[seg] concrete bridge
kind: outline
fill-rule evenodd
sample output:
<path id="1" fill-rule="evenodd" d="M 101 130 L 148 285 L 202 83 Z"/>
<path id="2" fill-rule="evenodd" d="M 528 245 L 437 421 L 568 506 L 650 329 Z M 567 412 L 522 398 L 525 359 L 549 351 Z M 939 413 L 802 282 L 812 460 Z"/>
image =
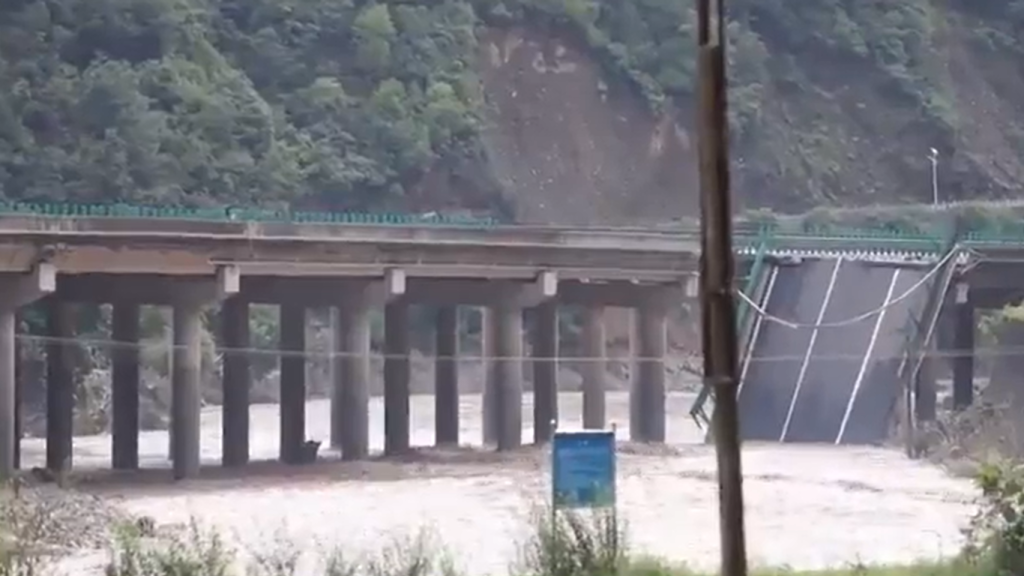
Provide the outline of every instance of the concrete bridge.
<path id="1" fill-rule="evenodd" d="M 533 357 L 535 442 L 545 442 L 557 417 L 557 308 L 568 304 L 584 306 L 583 355 L 605 359 L 602 312 L 608 305 L 635 309 L 635 369 L 631 371 L 631 438 L 643 442 L 664 442 L 666 312 L 695 294 L 699 231 L 684 226 L 643 229 L 590 229 L 496 225 L 490 222 L 450 222 L 419 218 L 378 219 L 347 216 L 255 215 L 233 211 L 154 213 L 142 209 L 21 207 L 0 211 L 0 477 L 10 476 L 17 466 L 15 322 L 19 307 L 45 301 L 50 342 L 47 354 L 47 467 L 58 470 L 70 467 L 74 386 L 65 343 L 75 337 L 68 310 L 70 302 L 113 305 L 113 380 L 112 466 L 118 470 L 138 468 L 139 400 L 139 306 L 147 303 L 173 306 L 172 465 L 175 478 L 193 477 L 199 470 L 201 310 L 219 307 L 223 358 L 223 465 L 240 466 L 248 462 L 250 372 L 248 362 L 250 303 L 281 306 L 281 461 L 302 461 L 305 447 L 305 312 L 310 307 L 332 307 L 338 316 L 330 441 L 347 460 L 367 458 L 370 364 L 369 309 L 384 308 L 385 453 L 398 454 L 410 448 L 410 384 L 408 310 L 411 304 L 432 304 L 436 315 L 436 439 L 443 444 L 458 444 L 457 318 L 460 305 L 486 309 L 484 337 L 490 362 L 485 389 L 485 438 L 502 451 L 521 443 L 523 311 L 530 308 L 536 319 L 528 347 Z M 741 288 L 761 310 L 741 312 L 744 358 L 741 404 L 745 429 L 758 438 L 782 441 L 873 441 L 881 414 L 889 416 L 903 377 L 916 398 L 929 398 L 923 360 L 940 348 L 953 350 L 956 406 L 972 402 L 974 309 L 1001 305 L 1024 295 L 1024 235 L 965 232 L 953 245 L 941 234 L 900 234 L 890 230 L 835 233 L 739 229 L 735 240 Z M 918 299 L 889 314 L 884 329 L 896 334 L 911 320 L 929 329 L 877 345 L 870 326 L 848 336 L 864 342 L 863 358 L 843 365 L 811 365 L 820 325 L 861 312 L 832 305 L 857 299 L 867 307 L 893 308 L 895 288 L 906 284 L 926 286 Z M 604 364 L 592 361 L 583 372 L 584 426 L 604 426 Z M 764 350 L 781 347 L 782 353 L 805 358 L 789 371 L 749 369 Z M 881 349 L 916 360 L 890 379 L 887 364 L 863 381 L 864 366 L 873 365 Z M 795 334 L 771 336 L 765 314 L 796 320 Z M 841 368 L 851 382 L 822 390 L 813 375 L 836 375 Z M 819 341 L 841 343 L 849 339 L 838 332 Z M 834 414 L 827 426 L 806 415 Z M 773 296 L 803 302 L 796 310 Z M 954 336 L 937 345 L 944 325 Z M 867 421 L 842 424 L 863 411 Z M 942 265 L 941 273 L 922 272 L 922 267 Z M 858 394 L 877 394 L 882 401 L 865 401 Z M 784 270 L 795 259 L 809 265 Z"/>
<path id="2" fill-rule="evenodd" d="M 602 311 L 607 306 L 635 308 L 637 369 L 632 388 L 633 439 L 650 442 L 664 441 L 666 310 L 680 301 L 695 268 L 696 242 L 671 232 L 494 226 L 386 225 L 114 217 L 57 217 L 33 214 L 0 215 L 0 477 L 10 476 L 17 465 L 15 321 L 18 308 L 43 299 L 48 316 L 47 467 L 57 470 L 70 466 L 75 384 L 62 342 L 74 338 L 67 303 L 112 304 L 113 313 L 113 363 L 113 468 L 138 468 L 139 400 L 139 306 L 147 303 L 173 306 L 172 465 L 175 478 L 193 477 L 199 470 L 201 310 L 217 305 L 221 313 L 223 357 L 223 465 L 238 466 L 248 462 L 249 365 L 244 349 L 249 347 L 249 304 L 266 303 L 281 305 L 281 461 L 297 464 L 302 458 L 305 441 L 305 315 L 307 307 L 333 306 L 339 315 L 331 440 L 345 459 L 367 458 L 370 363 L 370 308 L 384 308 L 385 453 L 398 454 L 410 448 L 410 387 L 408 309 L 411 304 L 430 304 L 436 308 L 437 441 L 458 444 L 457 306 L 485 307 L 487 355 L 492 356 L 485 396 L 488 435 L 500 451 L 520 445 L 524 309 L 535 309 L 536 328 L 531 335 L 536 399 L 534 430 L 538 443 L 548 439 L 556 417 L 557 307 L 564 304 L 584 305 L 586 356 L 605 358 Z M 584 373 L 585 426 L 604 427 L 604 365 L 596 364 Z"/>

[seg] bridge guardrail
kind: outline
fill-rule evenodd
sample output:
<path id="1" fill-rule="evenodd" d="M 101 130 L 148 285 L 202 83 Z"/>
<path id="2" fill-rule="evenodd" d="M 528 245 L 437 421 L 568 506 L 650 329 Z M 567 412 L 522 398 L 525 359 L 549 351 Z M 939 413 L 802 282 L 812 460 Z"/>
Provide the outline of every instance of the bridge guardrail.
<path id="1" fill-rule="evenodd" d="M 494 218 L 459 214 L 425 213 L 417 214 L 399 213 L 323 212 L 276 210 L 231 207 L 199 208 L 142 206 L 123 204 L 96 204 L 0 202 L 0 218 L 13 217 L 162 220 L 166 221 L 249 222 L 265 224 L 326 225 L 381 227 L 482 229 L 498 231 L 514 229 L 523 232 L 600 233 L 612 236 L 616 234 L 665 238 L 675 236 L 686 242 L 699 241 L 699 226 L 684 222 L 643 226 L 593 226 L 518 225 L 502 222 Z M 875 228 L 801 225 L 793 228 L 773 222 L 738 222 L 734 226 L 734 245 L 738 250 L 753 251 L 765 237 L 772 238 L 773 250 L 876 250 L 941 253 L 946 234 L 937 230 L 933 233 L 887 227 Z M 1024 220 L 1008 219 L 996 225 L 990 222 L 976 222 L 962 234 L 962 245 L 972 247 L 1024 247 Z"/>

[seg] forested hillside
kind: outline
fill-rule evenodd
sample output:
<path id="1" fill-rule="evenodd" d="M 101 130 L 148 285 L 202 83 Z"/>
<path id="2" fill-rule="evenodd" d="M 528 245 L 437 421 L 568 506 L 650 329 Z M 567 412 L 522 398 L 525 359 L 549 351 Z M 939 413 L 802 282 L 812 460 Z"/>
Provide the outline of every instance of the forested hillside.
<path id="1" fill-rule="evenodd" d="M 360 210 L 483 210 L 521 219 L 614 220 L 624 217 L 667 218 L 692 210 L 692 95 L 695 86 L 692 0 L 439 0 L 432 2 L 332 0 L 6 0 L 0 4 L 0 194 L 9 199 L 197 205 L 224 204 Z M 930 198 L 928 147 L 941 151 L 943 195 L 950 197 L 1014 195 L 1024 171 L 1024 124 L 1018 116 L 1024 93 L 1024 0 L 733 0 L 730 9 L 733 138 L 737 192 L 748 205 L 786 208 Z M 536 50 L 511 71 L 499 71 L 523 44 Z M 649 162 L 629 155 L 636 150 L 669 159 Z M 539 151 L 538 143 L 552 142 L 551 151 Z"/>

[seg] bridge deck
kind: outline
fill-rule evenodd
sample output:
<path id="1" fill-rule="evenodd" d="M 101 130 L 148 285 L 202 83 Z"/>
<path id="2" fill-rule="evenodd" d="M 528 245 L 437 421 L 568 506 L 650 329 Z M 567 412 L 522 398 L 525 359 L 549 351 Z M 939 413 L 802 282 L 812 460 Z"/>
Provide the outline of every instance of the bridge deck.
<path id="1" fill-rule="evenodd" d="M 808 260 L 797 266 L 779 266 L 770 271 L 769 287 L 762 305 L 771 315 L 802 325 L 796 328 L 764 319 L 756 324 L 750 353 L 742 368 L 740 403 L 743 435 L 745 439 L 790 442 L 871 443 L 883 441 L 887 433 L 888 418 L 898 390 L 897 373 L 904 351 L 906 326 L 912 312 L 918 313 L 928 293 L 923 285 L 905 298 L 899 299 L 928 273 L 928 269 L 839 259 Z M 840 322 L 883 307 L 883 312 L 842 326 L 815 329 L 810 326 Z"/>

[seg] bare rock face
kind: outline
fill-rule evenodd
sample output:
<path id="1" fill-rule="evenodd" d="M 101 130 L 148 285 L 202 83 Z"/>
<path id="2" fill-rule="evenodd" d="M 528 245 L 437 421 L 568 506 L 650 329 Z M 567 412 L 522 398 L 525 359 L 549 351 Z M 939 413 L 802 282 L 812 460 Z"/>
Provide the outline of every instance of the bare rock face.
<path id="1" fill-rule="evenodd" d="M 567 42 L 524 30 L 487 30 L 481 38 L 477 69 L 482 81 L 488 116 L 484 142 L 492 168 L 520 222 L 605 225 L 638 224 L 647 221 L 664 221 L 697 210 L 695 152 L 690 134 L 677 122 L 672 109 L 657 117 L 621 82 L 604 82 L 598 65 L 586 54 Z"/>

